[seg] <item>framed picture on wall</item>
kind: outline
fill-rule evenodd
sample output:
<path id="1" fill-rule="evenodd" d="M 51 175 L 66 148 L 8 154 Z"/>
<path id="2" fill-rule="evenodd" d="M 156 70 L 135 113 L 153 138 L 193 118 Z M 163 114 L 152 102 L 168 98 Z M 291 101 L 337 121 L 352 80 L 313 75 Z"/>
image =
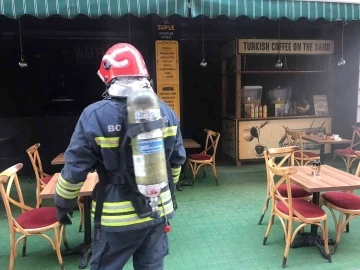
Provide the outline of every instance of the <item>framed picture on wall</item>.
<path id="1" fill-rule="evenodd" d="M 313 96 L 314 102 L 314 107 L 315 115 L 318 116 L 325 116 L 329 115 L 327 97 L 327 95 L 315 95 Z"/>

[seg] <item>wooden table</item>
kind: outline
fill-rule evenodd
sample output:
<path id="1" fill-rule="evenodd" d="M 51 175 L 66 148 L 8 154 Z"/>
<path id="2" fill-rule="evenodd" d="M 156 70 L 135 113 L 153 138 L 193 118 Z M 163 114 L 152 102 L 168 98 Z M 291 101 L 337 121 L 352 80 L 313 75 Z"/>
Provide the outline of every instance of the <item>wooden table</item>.
<path id="1" fill-rule="evenodd" d="M 79 268 L 82 269 L 86 268 L 91 257 L 91 244 L 92 240 L 91 233 L 91 195 L 93 190 L 95 186 L 98 181 L 98 177 L 97 173 L 89 173 L 80 191 L 79 196 L 84 196 L 84 240 L 83 244 L 68 251 L 64 251 L 63 255 L 67 256 L 81 253 L 82 259 Z M 45 199 L 54 198 L 57 183 L 60 173 L 55 173 L 49 182 L 41 192 L 40 194 L 40 198 Z"/>
<path id="2" fill-rule="evenodd" d="M 200 144 L 195 141 L 191 139 L 183 139 L 184 148 L 187 149 L 200 148 L 201 146 Z"/>
<path id="3" fill-rule="evenodd" d="M 80 190 L 79 196 L 91 196 L 91 194 L 95 186 L 98 181 L 98 177 L 97 173 L 89 173 L 87 178 L 84 184 Z M 54 198 L 57 182 L 60 175 L 60 173 L 55 173 L 51 179 L 45 187 L 41 192 L 40 194 L 40 198 L 45 199 Z"/>
<path id="4" fill-rule="evenodd" d="M 186 149 L 190 149 L 199 148 L 201 147 L 201 145 L 195 141 L 191 139 L 183 139 L 184 148 Z M 59 155 L 54 158 L 51 162 L 51 165 L 61 165 L 65 164 L 64 153 L 60 153 Z"/>
<path id="5" fill-rule="evenodd" d="M 350 190 L 360 188 L 360 178 L 351 174 L 328 165 L 321 165 L 320 176 L 312 176 L 312 166 L 295 166 L 297 173 L 290 176 L 291 181 L 295 184 L 307 191 L 313 193 L 313 198 L 312 200 L 314 204 L 319 205 L 320 196 L 320 192 Z M 305 233 L 303 237 L 292 244 L 292 247 L 312 246 L 316 245 L 325 257 L 325 252 L 322 243 L 321 237 L 317 235 L 317 225 L 311 225 L 311 231 L 310 235 Z M 330 240 L 328 244 L 335 244 L 334 240 Z"/>
<path id="6" fill-rule="evenodd" d="M 323 165 L 324 159 L 324 154 L 325 144 L 335 145 L 342 144 L 351 144 L 352 142 L 351 140 L 347 139 L 335 140 L 323 138 L 317 135 L 305 135 L 307 136 L 303 136 L 302 139 L 315 143 L 320 144 L 320 160 Z"/>

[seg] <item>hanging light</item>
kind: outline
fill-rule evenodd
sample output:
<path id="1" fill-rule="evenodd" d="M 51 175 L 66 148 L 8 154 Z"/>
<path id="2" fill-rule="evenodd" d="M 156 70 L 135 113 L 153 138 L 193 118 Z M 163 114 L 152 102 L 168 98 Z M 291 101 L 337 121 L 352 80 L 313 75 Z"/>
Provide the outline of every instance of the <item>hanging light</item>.
<path id="1" fill-rule="evenodd" d="M 280 20 L 281 20 L 279 17 L 278 38 L 278 59 L 276 63 L 275 64 L 275 68 L 279 68 L 278 69 L 282 68 L 283 64 L 280 58 Z"/>
<path id="2" fill-rule="evenodd" d="M 203 58 L 200 64 L 201 66 L 205 68 L 207 66 L 207 62 L 205 58 Z"/>
<path id="3" fill-rule="evenodd" d="M 19 64 L 20 68 L 27 68 L 28 66 L 27 62 L 25 60 L 23 50 L 22 41 L 22 37 L 21 26 L 20 17 L 19 20 L 19 38 L 20 44 L 21 56 L 21 60 L 20 58 Z"/>
<path id="4" fill-rule="evenodd" d="M 200 63 L 200 66 L 205 68 L 207 65 L 206 56 L 205 58 L 204 43 L 204 18 L 202 15 L 202 51 L 203 57 Z"/>
<path id="5" fill-rule="evenodd" d="M 341 50 L 341 58 L 338 62 L 338 66 L 343 66 L 347 63 L 346 62 L 344 59 L 343 55 L 343 51 L 344 35 L 344 29 L 345 23 L 346 22 L 342 21 L 342 38 L 341 43 L 342 41 Z"/>

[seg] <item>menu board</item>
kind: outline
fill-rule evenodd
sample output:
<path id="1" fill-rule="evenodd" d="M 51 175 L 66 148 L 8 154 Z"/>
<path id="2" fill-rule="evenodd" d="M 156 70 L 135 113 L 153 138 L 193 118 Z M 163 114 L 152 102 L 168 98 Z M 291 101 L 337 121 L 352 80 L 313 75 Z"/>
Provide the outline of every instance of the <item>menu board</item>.
<path id="1" fill-rule="evenodd" d="M 178 41 L 173 41 L 157 40 L 155 45 L 156 49 L 156 70 L 157 90 L 157 94 L 160 99 L 165 102 L 174 110 L 180 120 L 180 102 L 179 79 L 179 60 Z"/>
<path id="2" fill-rule="evenodd" d="M 320 116 L 327 116 L 329 113 L 328 108 L 327 95 L 315 95 L 313 96 L 314 102 L 315 115 Z"/>

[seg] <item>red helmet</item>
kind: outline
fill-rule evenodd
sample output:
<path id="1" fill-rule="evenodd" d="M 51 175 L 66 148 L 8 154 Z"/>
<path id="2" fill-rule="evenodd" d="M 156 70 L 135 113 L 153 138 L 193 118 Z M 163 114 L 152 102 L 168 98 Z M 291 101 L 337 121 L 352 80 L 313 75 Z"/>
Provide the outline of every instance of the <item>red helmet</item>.
<path id="1" fill-rule="evenodd" d="M 111 47 L 105 54 L 101 62 L 100 67 L 97 74 L 102 80 L 106 84 L 107 84 L 117 77 L 126 76 L 126 77 L 130 76 L 149 77 L 149 75 L 143 58 L 140 52 L 133 46 L 129 44 L 125 43 L 118 43 Z"/>

